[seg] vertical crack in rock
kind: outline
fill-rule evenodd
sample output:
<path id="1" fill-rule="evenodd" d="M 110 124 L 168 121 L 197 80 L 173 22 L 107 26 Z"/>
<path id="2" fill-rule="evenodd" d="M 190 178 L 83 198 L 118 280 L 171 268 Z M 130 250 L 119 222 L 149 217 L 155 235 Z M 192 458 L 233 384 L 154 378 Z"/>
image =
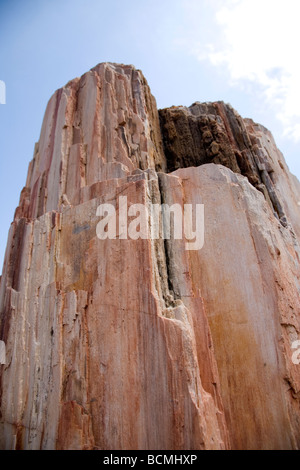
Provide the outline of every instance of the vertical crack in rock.
<path id="1" fill-rule="evenodd" d="M 171 278 L 170 265 L 170 258 L 169 243 L 170 243 L 168 238 L 164 237 L 163 240 L 163 249 L 165 265 L 165 269 L 167 278 L 168 288 L 168 297 L 169 301 L 167 303 L 167 307 L 173 306 L 175 298 L 174 290 Z M 161 179 L 158 174 L 158 184 L 160 195 L 161 202 L 160 200 L 161 207 L 166 204 L 165 197 L 162 184 L 161 183 Z M 161 221 L 162 223 L 162 230 L 165 231 L 163 216 L 164 218 L 163 212 Z M 172 225 L 170 228 L 170 238 L 173 234 L 172 229 Z M 173 223 L 174 225 L 174 220 Z"/>
<path id="2" fill-rule="evenodd" d="M 162 204 L 164 203 L 163 190 L 160 183 L 159 175 L 153 171 L 148 173 L 149 182 L 148 183 L 150 207 L 150 220 L 152 235 L 156 230 L 156 238 L 152 239 L 153 260 L 155 265 L 154 269 L 155 269 L 156 288 L 160 299 L 163 299 L 162 311 L 169 307 L 174 307 L 177 305 L 170 275 L 170 261 L 167 244 L 168 240 L 164 239 L 163 232 L 163 223 Z M 155 213 L 151 214 L 152 208 L 156 207 Z"/>
<path id="3" fill-rule="evenodd" d="M 166 240 L 163 225 L 163 215 L 162 205 L 171 203 L 170 188 L 167 180 L 171 178 L 163 173 L 156 174 L 153 170 L 147 170 L 148 176 L 148 189 L 150 233 L 158 236 L 151 242 L 154 282 L 160 303 L 160 315 L 162 315 L 166 345 L 174 376 L 173 380 L 177 382 L 178 365 L 186 377 L 186 382 L 182 381 L 180 386 L 186 385 L 192 406 L 192 412 L 196 415 L 195 424 L 195 430 L 199 436 L 197 440 L 197 448 L 201 449 L 214 448 L 229 448 L 230 446 L 221 399 L 219 393 L 219 379 L 215 370 L 214 358 L 208 353 L 206 360 L 212 367 L 211 373 L 213 377 L 207 391 L 202 381 L 202 373 L 205 382 L 207 377 L 203 370 L 203 364 L 199 365 L 197 351 L 197 341 L 199 337 L 195 330 L 193 319 L 193 315 L 181 297 L 181 291 L 185 291 L 184 286 L 179 286 L 175 275 L 183 268 L 177 265 L 178 261 L 176 249 L 180 246 L 184 246 L 184 240 L 174 240 L 173 232 L 175 220 L 173 220 L 170 229 L 170 238 Z M 207 344 L 211 342 L 207 321 L 204 310 L 198 305 L 198 318 L 202 316 L 203 328 L 200 334 L 202 341 Z M 185 428 L 187 421 L 182 421 L 182 417 L 176 410 L 181 408 L 178 402 L 175 409 L 175 427 Z M 179 336 L 182 347 L 174 349 L 174 341 Z M 211 412 L 210 416 L 203 414 L 203 408 L 209 408 Z M 182 188 L 179 184 L 181 190 L 179 196 L 183 198 Z M 182 439 L 180 449 L 184 446 Z M 155 204 L 156 209 L 152 210 Z M 182 428 L 181 434 L 185 431 Z"/>

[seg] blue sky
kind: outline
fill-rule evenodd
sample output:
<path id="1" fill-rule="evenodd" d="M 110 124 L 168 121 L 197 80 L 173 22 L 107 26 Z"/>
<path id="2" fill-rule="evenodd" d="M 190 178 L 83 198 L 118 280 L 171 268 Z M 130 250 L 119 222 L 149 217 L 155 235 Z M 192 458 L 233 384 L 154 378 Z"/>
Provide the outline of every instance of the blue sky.
<path id="1" fill-rule="evenodd" d="M 299 0 L 201 0 L 57 0 L 0 0 L 0 79 L 6 83 L 6 104 L 0 104 L 0 194 L 2 203 L 0 231 L 0 262 L 2 266 L 8 230 L 18 203 L 20 192 L 25 183 L 29 161 L 32 159 L 34 144 L 38 139 L 46 105 L 53 92 L 73 78 L 81 75 L 100 62 L 108 61 L 132 64 L 143 71 L 160 108 L 175 105 L 189 105 L 196 101 L 222 100 L 231 104 L 244 117 L 250 117 L 270 129 L 292 172 L 300 178 L 300 86 L 300 69 L 298 64 L 300 37 L 298 22 L 300 10 Z"/>

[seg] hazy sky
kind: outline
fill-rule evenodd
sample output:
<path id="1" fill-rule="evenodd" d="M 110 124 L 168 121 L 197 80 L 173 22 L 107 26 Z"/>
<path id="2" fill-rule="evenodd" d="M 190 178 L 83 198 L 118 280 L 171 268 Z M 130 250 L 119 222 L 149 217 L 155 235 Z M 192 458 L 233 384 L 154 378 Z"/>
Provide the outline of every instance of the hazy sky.
<path id="1" fill-rule="evenodd" d="M 10 224 L 26 179 L 28 163 L 32 159 L 34 144 L 38 139 L 46 104 L 53 92 L 71 79 L 84 73 L 100 62 L 107 61 L 133 64 L 143 71 L 160 108 L 175 105 L 189 105 L 196 101 L 209 101 L 222 100 L 231 104 L 244 117 L 250 117 L 270 129 L 292 172 L 300 178 L 300 74 L 299 59 L 300 29 L 298 25 L 300 14 L 300 0 L 191 0 L 0 0 L 0 79 L 6 84 L 6 104 L 0 104 L 0 186 L 2 206 L 0 218 L 0 263 L 1 267 Z M 0 81 L 0 102 L 3 89 Z"/>

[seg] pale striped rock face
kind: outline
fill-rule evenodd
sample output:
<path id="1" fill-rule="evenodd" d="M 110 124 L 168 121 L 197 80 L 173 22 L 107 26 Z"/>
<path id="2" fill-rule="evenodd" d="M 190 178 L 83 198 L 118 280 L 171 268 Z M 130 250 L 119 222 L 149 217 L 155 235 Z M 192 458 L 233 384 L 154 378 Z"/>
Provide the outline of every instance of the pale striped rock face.
<path id="1" fill-rule="evenodd" d="M 158 111 L 144 76 L 132 66 L 105 63 L 101 64 L 56 92 L 48 102 L 40 137 L 9 235 L 0 288 L 0 449 L 295 449 L 300 447 L 300 366 L 297 352 L 300 347 L 300 249 L 300 184 L 290 173 L 270 134 L 265 128 L 239 116 L 231 107 L 222 103 L 196 103 L 189 108 L 175 107 Z M 164 235 L 162 210 L 166 206 L 175 210 L 170 239 Z M 184 213 L 186 206 L 204 208 L 204 217 L 197 226 L 197 212 Z M 107 236 L 99 233 L 105 210 L 111 211 L 107 218 Z M 187 227 L 191 222 L 198 245 L 192 246 Z M 133 206 L 146 214 L 138 223 Z"/>

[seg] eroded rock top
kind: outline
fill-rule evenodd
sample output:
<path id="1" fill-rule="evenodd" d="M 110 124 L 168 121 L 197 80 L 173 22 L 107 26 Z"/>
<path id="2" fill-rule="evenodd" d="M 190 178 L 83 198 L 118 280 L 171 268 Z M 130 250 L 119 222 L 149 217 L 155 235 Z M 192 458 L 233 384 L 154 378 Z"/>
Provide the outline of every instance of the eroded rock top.
<path id="1" fill-rule="evenodd" d="M 17 217 L 35 218 L 51 210 L 58 210 L 66 205 L 76 205 L 87 199 L 92 187 L 102 181 L 129 176 L 135 169 L 169 172 L 182 168 L 210 163 L 220 164 L 246 177 L 253 186 L 264 194 L 274 213 L 283 225 L 287 225 L 287 209 L 280 187 L 288 169 L 269 132 L 263 127 L 243 118 L 229 105 L 222 102 L 208 103 L 196 102 L 189 107 L 180 106 L 157 110 L 155 100 L 141 71 L 130 65 L 104 63 L 98 65 L 82 76 L 71 81 L 53 95 L 48 104 L 43 122 L 40 139 L 35 148 L 34 158 L 30 165 L 26 185 L 22 193 Z M 290 189 L 290 193 L 295 193 L 294 188 Z"/>
<path id="2" fill-rule="evenodd" d="M 255 133 L 254 124 L 251 129 L 236 111 L 229 105 L 223 102 L 205 103 L 196 102 L 189 107 L 173 107 L 160 110 L 159 114 L 166 159 L 166 165 L 169 172 L 182 168 L 210 163 L 221 164 L 235 172 L 247 177 L 250 183 L 264 194 L 274 211 L 283 224 L 286 224 L 286 218 L 282 204 L 274 186 L 274 168 L 270 157 Z"/>

